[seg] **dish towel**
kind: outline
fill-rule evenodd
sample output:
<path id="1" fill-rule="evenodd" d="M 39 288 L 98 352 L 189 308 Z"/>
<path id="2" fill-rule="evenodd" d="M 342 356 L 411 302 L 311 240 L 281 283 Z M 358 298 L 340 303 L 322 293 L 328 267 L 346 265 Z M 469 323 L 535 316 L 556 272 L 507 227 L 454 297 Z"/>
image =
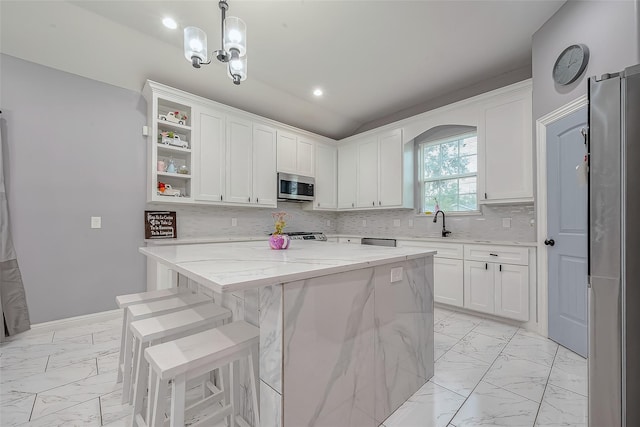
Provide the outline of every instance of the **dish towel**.
<path id="1" fill-rule="evenodd" d="M 4 330 L 0 332 L 0 342 L 5 334 L 13 335 L 30 329 L 30 321 L 24 288 L 10 231 L 7 200 L 4 181 L 3 158 L 4 147 L 2 143 L 0 132 L 0 305 L 2 310 Z"/>

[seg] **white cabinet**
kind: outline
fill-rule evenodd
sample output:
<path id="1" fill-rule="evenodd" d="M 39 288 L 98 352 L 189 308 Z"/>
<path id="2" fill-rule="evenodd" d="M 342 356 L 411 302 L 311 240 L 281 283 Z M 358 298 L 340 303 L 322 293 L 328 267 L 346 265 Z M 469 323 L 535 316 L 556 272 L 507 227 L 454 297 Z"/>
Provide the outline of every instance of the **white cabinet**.
<path id="1" fill-rule="evenodd" d="M 528 312 L 529 299 L 528 297 L 529 289 L 528 285 L 529 279 L 529 274 L 528 267 L 519 265 L 500 264 L 496 274 L 495 289 L 495 314 L 497 315 L 525 321 L 529 319 Z"/>
<path id="2" fill-rule="evenodd" d="M 220 112 L 204 108 L 198 109 L 194 122 L 194 135 L 197 135 L 199 143 L 194 146 L 195 161 L 194 180 L 194 200 L 225 205 L 229 204 L 251 206 L 276 207 L 276 129 L 239 117 L 227 116 Z"/>
<path id="3" fill-rule="evenodd" d="M 398 240 L 398 246 L 405 247 L 418 247 L 430 249 L 437 251 L 434 257 L 434 301 L 440 303 L 461 307 L 464 305 L 464 278 L 463 261 L 464 245 L 457 243 L 431 242 L 407 241 Z"/>
<path id="4" fill-rule="evenodd" d="M 365 207 L 376 207 L 378 203 L 378 184 L 379 176 L 378 153 L 379 148 L 377 138 L 373 137 L 365 140 L 358 143 L 357 148 L 357 198 L 356 207 L 360 208 Z"/>
<path id="5" fill-rule="evenodd" d="M 463 306 L 463 260 L 459 259 L 454 259 L 434 257 L 434 301 L 440 303 L 461 307 Z"/>
<path id="6" fill-rule="evenodd" d="M 314 142 L 308 139 L 289 132 L 277 131 L 277 171 L 302 176 L 314 177 Z"/>
<path id="7" fill-rule="evenodd" d="M 533 202 L 532 106 L 531 89 L 530 86 L 506 98 L 498 97 L 485 107 L 478 131 L 484 149 L 482 153 L 482 166 L 479 171 L 483 177 L 479 194 L 479 202 L 484 203 L 504 203 Z"/>
<path id="8" fill-rule="evenodd" d="M 315 157 L 316 164 L 315 169 L 315 199 L 313 203 L 313 209 L 321 210 L 328 209 L 335 210 L 338 204 L 337 197 L 337 186 L 338 166 L 337 149 L 335 146 L 319 143 L 317 143 Z"/>
<path id="9" fill-rule="evenodd" d="M 350 144 L 346 145 L 339 145 L 338 150 L 338 209 L 352 209 L 356 207 L 357 179 L 358 148 L 356 144 Z"/>
<path id="10" fill-rule="evenodd" d="M 478 261 L 470 261 L 464 260 L 464 307 L 470 309 L 487 313 L 494 313 L 494 264 Z"/>
<path id="11" fill-rule="evenodd" d="M 194 108 L 194 137 L 199 143 L 194 145 L 194 192 L 193 197 L 195 201 L 202 201 L 219 202 L 223 201 L 225 189 L 226 154 L 225 118 L 223 113 L 208 109 Z"/>
<path id="12" fill-rule="evenodd" d="M 276 130 L 269 126 L 253 123 L 253 130 L 252 153 L 253 153 L 252 162 L 253 183 L 252 200 L 256 205 L 268 207 L 277 207 L 277 184 L 276 161 Z"/>
<path id="13" fill-rule="evenodd" d="M 143 88 L 143 94 L 147 102 L 149 130 L 147 148 L 147 202 L 188 203 L 193 202 L 192 185 L 192 170 L 193 166 L 192 151 L 192 145 L 193 141 L 192 128 L 194 108 L 195 103 L 181 92 L 165 86 L 148 81 Z"/>
<path id="14" fill-rule="evenodd" d="M 226 121 L 227 133 L 227 175 L 226 196 L 225 201 L 232 203 L 239 203 L 246 204 L 251 202 L 252 191 L 253 187 L 252 174 L 252 138 L 253 134 L 252 129 L 252 123 L 244 119 L 228 116 Z"/>
<path id="15" fill-rule="evenodd" d="M 528 248 L 499 246 L 477 245 L 465 245 L 464 276 L 464 307 L 474 310 L 523 321 L 529 321 L 529 257 Z"/>
<path id="16" fill-rule="evenodd" d="M 356 208 L 363 209 L 386 208 L 413 208 L 413 148 L 408 146 L 403 148 L 402 137 L 402 128 L 374 134 L 340 147 L 338 155 L 339 168 L 338 177 L 338 209 L 351 209 Z"/>

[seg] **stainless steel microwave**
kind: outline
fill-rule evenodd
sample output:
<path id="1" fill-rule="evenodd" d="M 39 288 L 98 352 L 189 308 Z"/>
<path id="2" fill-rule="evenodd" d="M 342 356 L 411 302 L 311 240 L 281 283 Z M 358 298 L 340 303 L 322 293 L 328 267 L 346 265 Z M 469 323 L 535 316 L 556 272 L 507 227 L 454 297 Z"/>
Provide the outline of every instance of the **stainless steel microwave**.
<path id="1" fill-rule="evenodd" d="M 284 173 L 278 173 L 278 200 L 299 201 L 313 201 L 314 199 L 315 182 L 314 178 Z"/>

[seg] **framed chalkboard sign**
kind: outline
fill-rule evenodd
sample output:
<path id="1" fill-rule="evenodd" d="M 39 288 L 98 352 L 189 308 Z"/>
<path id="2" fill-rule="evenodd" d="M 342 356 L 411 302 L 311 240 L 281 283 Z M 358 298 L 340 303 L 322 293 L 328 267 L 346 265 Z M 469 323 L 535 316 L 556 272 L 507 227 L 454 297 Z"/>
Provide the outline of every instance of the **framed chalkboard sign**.
<path id="1" fill-rule="evenodd" d="M 177 232 L 176 211 L 145 211 L 145 239 L 171 239 L 177 238 Z"/>

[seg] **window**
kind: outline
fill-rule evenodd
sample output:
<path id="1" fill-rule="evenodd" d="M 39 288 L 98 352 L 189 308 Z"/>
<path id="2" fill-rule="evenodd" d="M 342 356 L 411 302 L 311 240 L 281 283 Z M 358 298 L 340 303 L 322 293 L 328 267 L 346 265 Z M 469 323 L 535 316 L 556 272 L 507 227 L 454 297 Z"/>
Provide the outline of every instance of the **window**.
<path id="1" fill-rule="evenodd" d="M 420 144 L 419 149 L 419 177 L 421 188 L 422 206 L 422 212 L 437 210 L 436 205 L 445 212 L 469 212 L 478 210 L 477 195 L 477 134 L 474 132 Z"/>

